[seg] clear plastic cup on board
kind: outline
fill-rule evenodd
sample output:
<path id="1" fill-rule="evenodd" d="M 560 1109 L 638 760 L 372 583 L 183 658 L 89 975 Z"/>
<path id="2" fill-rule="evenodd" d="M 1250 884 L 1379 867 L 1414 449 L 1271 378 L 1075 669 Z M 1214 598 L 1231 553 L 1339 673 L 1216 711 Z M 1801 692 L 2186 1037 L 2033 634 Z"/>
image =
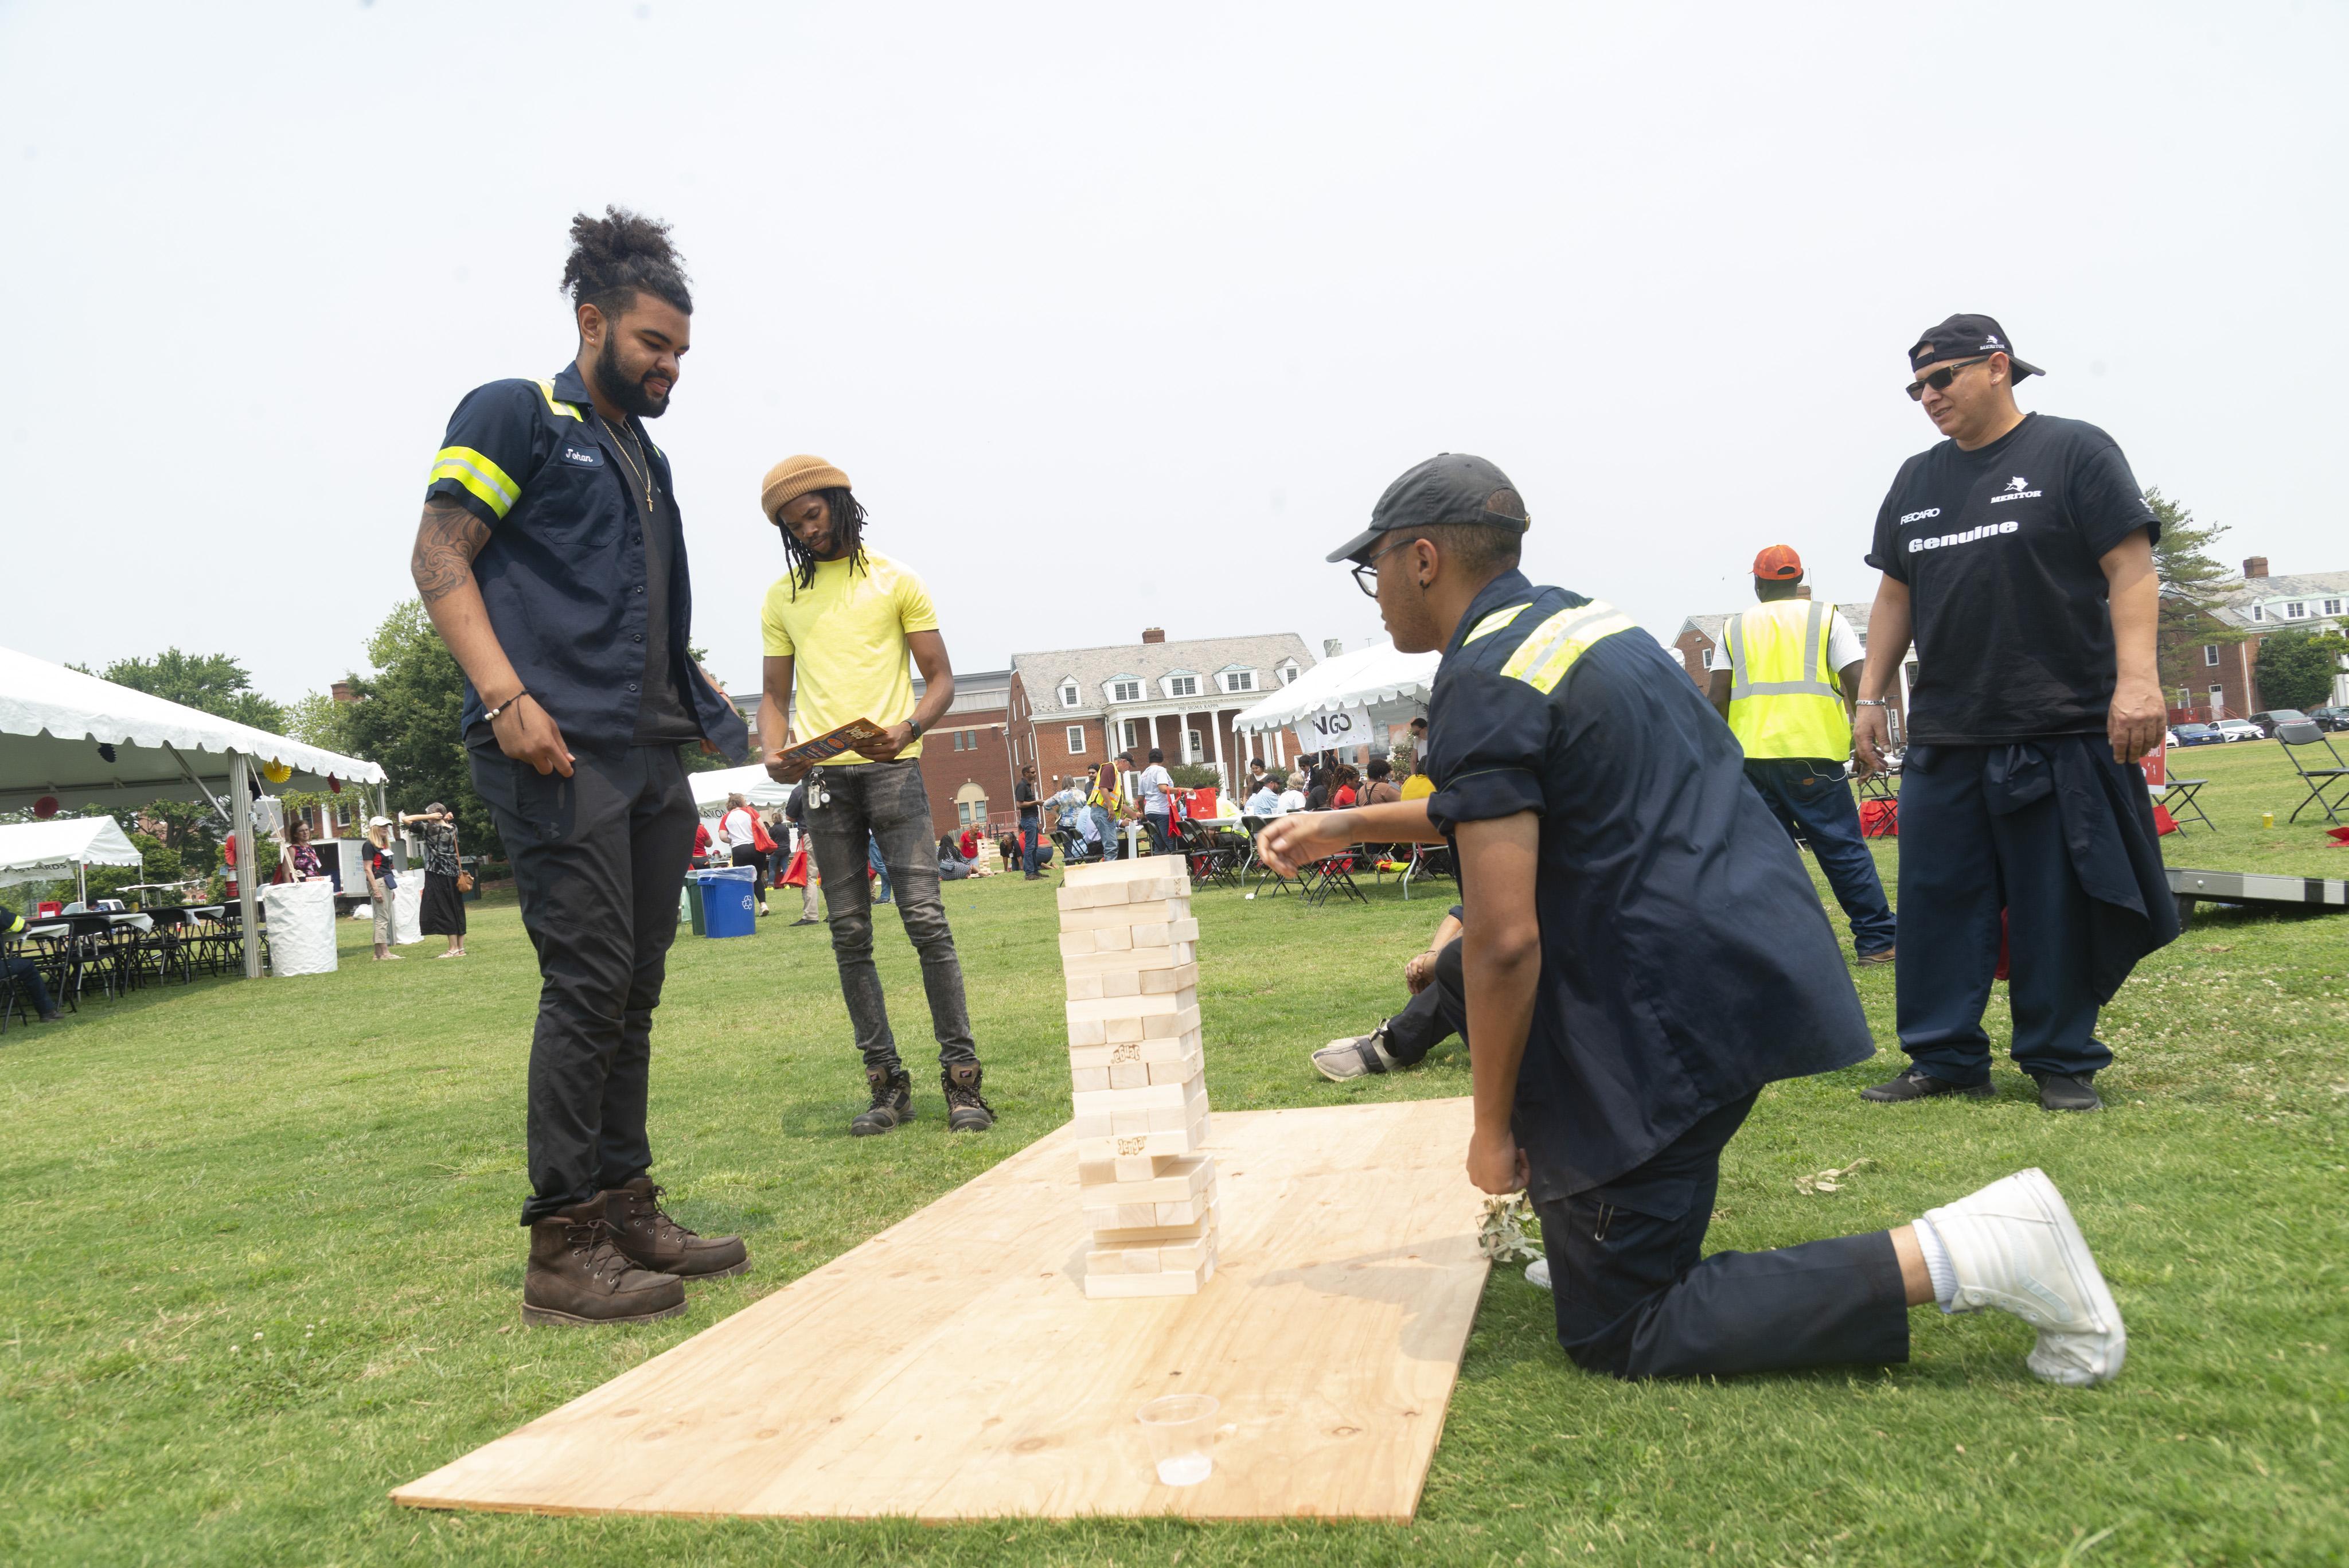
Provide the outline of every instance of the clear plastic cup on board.
<path id="1" fill-rule="evenodd" d="M 1143 1404 L 1137 1416 L 1149 1441 L 1151 1457 L 1159 1480 L 1168 1486 L 1193 1486 L 1207 1480 L 1213 1469 L 1212 1446 L 1219 1401 L 1206 1395 L 1183 1394 L 1162 1397 Z"/>

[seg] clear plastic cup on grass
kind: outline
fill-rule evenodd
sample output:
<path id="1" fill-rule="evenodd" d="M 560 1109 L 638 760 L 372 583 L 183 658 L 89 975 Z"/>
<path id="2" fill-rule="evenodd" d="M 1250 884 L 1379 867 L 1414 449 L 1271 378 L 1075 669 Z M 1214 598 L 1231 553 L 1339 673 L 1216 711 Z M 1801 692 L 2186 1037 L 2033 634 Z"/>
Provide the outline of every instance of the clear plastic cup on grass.
<path id="1" fill-rule="evenodd" d="M 1169 1486 L 1192 1486 L 1208 1480 L 1213 1469 L 1212 1447 L 1219 1402 L 1209 1396 L 1186 1394 L 1157 1397 L 1142 1406 L 1137 1417 L 1147 1437 L 1158 1480 Z"/>

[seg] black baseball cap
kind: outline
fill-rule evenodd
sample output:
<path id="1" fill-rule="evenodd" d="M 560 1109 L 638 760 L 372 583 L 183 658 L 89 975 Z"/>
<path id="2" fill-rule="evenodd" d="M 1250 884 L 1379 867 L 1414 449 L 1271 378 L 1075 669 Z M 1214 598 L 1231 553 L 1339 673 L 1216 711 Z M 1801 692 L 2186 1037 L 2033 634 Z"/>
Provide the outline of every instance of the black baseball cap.
<path id="1" fill-rule="evenodd" d="M 1930 365 L 1950 359 L 1968 358 L 1996 352 L 2007 353 L 2011 362 L 2013 381 L 2045 373 L 2016 356 L 1998 321 L 1984 314 L 1957 314 L 1928 329 L 1909 351 L 1912 373 L 1920 373 Z"/>
<path id="2" fill-rule="evenodd" d="M 1327 562 L 1364 561 L 1382 535 L 1396 531 L 1454 525 L 1492 526 L 1522 535 L 1530 524 L 1521 498 L 1507 476 L 1491 462 L 1470 454 L 1441 453 L 1412 467 L 1389 485 L 1374 506 L 1369 528 L 1326 556 Z"/>

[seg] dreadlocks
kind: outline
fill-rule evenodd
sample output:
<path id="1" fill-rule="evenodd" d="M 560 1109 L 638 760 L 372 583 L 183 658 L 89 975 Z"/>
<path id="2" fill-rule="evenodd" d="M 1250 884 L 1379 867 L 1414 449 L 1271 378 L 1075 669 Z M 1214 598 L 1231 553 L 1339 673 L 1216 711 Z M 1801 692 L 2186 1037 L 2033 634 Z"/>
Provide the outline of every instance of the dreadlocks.
<path id="1" fill-rule="evenodd" d="M 862 535 L 866 517 L 865 510 L 848 487 L 841 486 L 810 492 L 826 501 L 832 524 L 835 546 L 846 546 L 842 556 L 849 561 L 852 569 L 870 569 L 862 545 Z M 793 584 L 792 597 L 802 587 L 812 587 L 818 560 L 781 521 L 777 521 Z"/>

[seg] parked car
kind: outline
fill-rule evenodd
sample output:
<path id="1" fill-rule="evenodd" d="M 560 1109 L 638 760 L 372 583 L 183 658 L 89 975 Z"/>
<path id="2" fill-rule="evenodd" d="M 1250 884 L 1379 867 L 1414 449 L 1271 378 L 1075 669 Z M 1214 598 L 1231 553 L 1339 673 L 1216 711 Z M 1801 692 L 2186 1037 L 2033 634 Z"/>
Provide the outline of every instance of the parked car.
<path id="1" fill-rule="evenodd" d="M 2203 723 L 2186 723 L 2176 726 L 2170 744 L 2178 747 L 2188 747 L 2209 744 L 2222 743 L 2226 738 L 2220 733 L 2214 726 Z"/>
<path id="2" fill-rule="evenodd" d="M 2300 711 L 2288 709 L 2263 711 L 2251 714 L 2247 722 L 2257 727 L 2263 737 L 2273 738 L 2279 723 L 2302 722 L 2308 716 Z"/>
<path id="3" fill-rule="evenodd" d="M 2256 725 L 2246 720 L 2230 719 L 2220 721 L 2213 727 L 2224 742 L 2255 741 L 2268 737 Z"/>
<path id="4" fill-rule="evenodd" d="M 2308 718 L 2323 731 L 2333 732 L 2349 731 L 2349 706 L 2324 706 L 2308 711 Z"/>

